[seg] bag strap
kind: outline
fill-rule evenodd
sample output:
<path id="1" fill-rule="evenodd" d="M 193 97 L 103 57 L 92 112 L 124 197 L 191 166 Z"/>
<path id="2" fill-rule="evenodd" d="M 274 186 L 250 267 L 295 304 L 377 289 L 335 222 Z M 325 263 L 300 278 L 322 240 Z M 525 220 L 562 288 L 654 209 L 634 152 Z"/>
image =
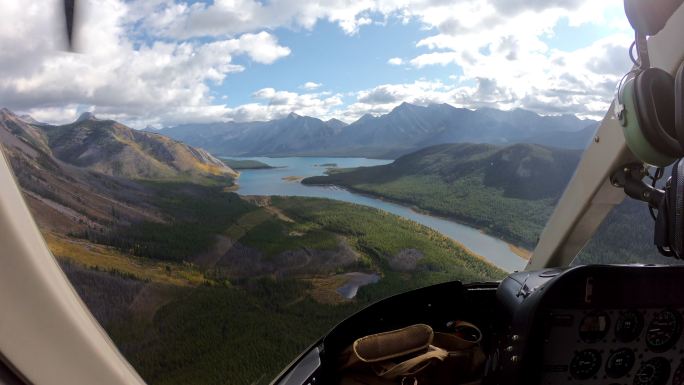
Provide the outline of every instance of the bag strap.
<path id="1" fill-rule="evenodd" d="M 464 341 L 469 342 L 473 344 L 479 344 L 482 339 L 482 333 L 480 329 L 475 325 L 469 322 L 465 321 L 459 321 L 454 322 L 451 327 L 453 328 L 455 333 L 458 334 L 460 328 L 468 328 L 474 330 L 478 336 L 475 340 L 471 340 L 465 339 L 459 336 L 459 338 L 463 339 Z"/>
<path id="2" fill-rule="evenodd" d="M 377 375 L 383 378 L 390 379 L 401 377 L 413 376 L 426 368 L 435 360 L 443 361 L 448 356 L 448 352 L 445 350 L 434 346 L 430 346 L 430 350 L 427 352 L 407 360 L 395 365 L 388 365 L 388 367 L 383 367 L 380 365 L 374 368 Z"/>

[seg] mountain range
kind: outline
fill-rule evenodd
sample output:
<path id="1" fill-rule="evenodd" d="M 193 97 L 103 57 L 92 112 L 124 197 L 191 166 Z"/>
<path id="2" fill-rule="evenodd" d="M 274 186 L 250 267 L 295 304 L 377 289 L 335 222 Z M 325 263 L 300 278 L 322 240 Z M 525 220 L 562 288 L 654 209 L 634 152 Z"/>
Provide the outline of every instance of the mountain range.
<path id="1" fill-rule="evenodd" d="M 132 179 L 172 179 L 235 178 L 238 174 L 208 152 L 158 134 L 132 129 L 113 120 L 100 120 L 90 113 L 83 113 L 75 122 L 64 125 L 51 125 L 37 122 L 29 116 L 18 116 L 6 109 L 1 109 L 0 114 L 0 125 L 3 129 L 4 143 L 13 143 L 19 138 L 26 145 L 17 147 L 26 150 L 26 146 L 32 147 L 45 155 L 66 164 L 98 172 L 107 175 Z M 15 136 L 13 140 L 7 134 Z"/>
<path id="2" fill-rule="evenodd" d="M 19 116 L 6 109 L 0 109 L 0 146 L 12 166 L 14 173 L 41 228 L 64 234 L 93 229 L 103 229 L 114 223 L 123 224 L 144 221 L 158 221 L 163 220 L 154 206 L 155 195 L 140 181 L 183 181 L 210 184 L 229 183 L 239 174 L 206 152 L 159 135 L 135 130 L 111 120 L 100 120 L 89 114 L 84 114 L 73 123 L 59 126 L 39 123 L 26 116 Z"/>
<path id="3" fill-rule="evenodd" d="M 229 156 L 361 156 L 392 159 L 415 150 L 433 145 L 447 143 L 487 143 L 491 144 L 534 143 L 563 148 L 584 149 L 591 139 L 597 126 L 597 121 L 580 119 L 572 115 L 542 116 L 530 111 L 520 109 L 505 111 L 488 108 L 473 110 L 457 108 L 447 104 L 431 104 L 424 107 L 404 102 L 385 115 L 375 116 L 367 114 L 349 125 L 335 119 L 326 121 L 293 113 L 282 119 L 260 122 L 223 122 L 179 125 L 162 129 L 160 133 L 217 154 Z"/>

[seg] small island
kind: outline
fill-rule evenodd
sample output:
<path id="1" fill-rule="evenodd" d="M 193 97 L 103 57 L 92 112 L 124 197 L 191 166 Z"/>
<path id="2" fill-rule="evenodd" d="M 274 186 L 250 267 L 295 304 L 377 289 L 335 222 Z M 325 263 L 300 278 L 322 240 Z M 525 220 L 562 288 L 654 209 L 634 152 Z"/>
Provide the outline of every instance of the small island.
<path id="1" fill-rule="evenodd" d="M 326 175 L 332 175 L 341 173 L 350 172 L 355 170 L 359 168 L 357 167 L 349 167 L 345 168 L 337 167 L 328 167 L 324 173 Z"/>
<path id="2" fill-rule="evenodd" d="M 236 159 L 222 158 L 221 160 L 229 167 L 235 170 L 244 170 L 267 169 L 275 168 L 274 167 L 262 162 L 255 160 L 240 160 Z"/>

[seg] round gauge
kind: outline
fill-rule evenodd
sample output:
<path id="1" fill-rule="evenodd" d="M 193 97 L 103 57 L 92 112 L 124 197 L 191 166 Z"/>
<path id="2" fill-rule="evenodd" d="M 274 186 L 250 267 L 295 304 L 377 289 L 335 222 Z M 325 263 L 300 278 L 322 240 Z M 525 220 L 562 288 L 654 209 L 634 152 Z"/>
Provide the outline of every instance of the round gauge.
<path id="1" fill-rule="evenodd" d="M 601 355 L 599 351 L 595 349 L 586 349 L 576 353 L 571 362 L 569 368 L 571 376 L 576 379 L 583 380 L 588 379 L 595 375 L 601 367 L 602 361 Z"/>
<path id="2" fill-rule="evenodd" d="M 619 378 L 627 375 L 634 365 L 635 361 L 635 354 L 631 349 L 623 348 L 612 353 L 607 360 L 605 369 L 607 377 L 615 378 Z"/>
<path id="3" fill-rule="evenodd" d="M 684 361 L 682 361 L 676 370 L 673 376 L 672 385 L 683 385 L 684 383 Z"/>
<path id="4" fill-rule="evenodd" d="M 663 352 L 669 349 L 676 344 L 681 334 L 682 328 L 682 317 L 678 312 L 670 310 L 664 310 L 655 314 L 647 328 L 645 337 L 648 348 L 655 352 Z"/>
<path id="5" fill-rule="evenodd" d="M 579 332 L 580 339 L 589 343 L 597 342 L 605 337 L 610 327 L 610 319 L 607 313 L 603 312 L 592 312 L 585 316 L 580 323 Z"/>
<path id="6" fill-rule="evenodd" d="M 624 343 L 630 342 L 636 339 L 641 333 L 644 323 L 643 316 L 637 311 L 627 311 L 622 313 L 616 322 L 615 329 L 615 335 L 617 340 Z"/>
<path id="7" fill-rule="evenodd" d="M 661 357 L 655 357 L 641 364 L 640 368 L 635 375 L 633 383 L 635 385 L 665 385 L 669 377 L 671 368 L 670 367 L 669 361 Z"/>

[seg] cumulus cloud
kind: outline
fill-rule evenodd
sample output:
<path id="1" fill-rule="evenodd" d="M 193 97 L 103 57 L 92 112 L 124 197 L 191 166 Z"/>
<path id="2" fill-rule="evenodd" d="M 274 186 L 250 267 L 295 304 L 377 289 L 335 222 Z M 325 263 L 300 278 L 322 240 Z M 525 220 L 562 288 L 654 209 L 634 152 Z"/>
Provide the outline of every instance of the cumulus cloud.
<path id="1" fill-rule="evenodd" d="M 297 0 L 222 0 L 206 1 L 164 0 L 84 0 L 78 44 L 80 55 L 59 51 L 63 44 L 60 0 L 2 2 L 0 10 L 9 22 L 0 26 L 0 99 L 3 105 L 48 121 L 70 120 L 86 108 L 101 116 L 120 119 L 137 126 L 171 124 L 195 121 L 267 119 L 294 113 L 351 120 L 366 113 L 384 113 L 404 101 L 421 104 L 446 103 L 467 107 L 527 108 L 543 113 L 563 112 L 595 117 L 601 115 L 610 101 L 614 85 L 629 65 L 625 51 L 632 37 L 628 30 L 613 28 L 616 33 L 586 47 L 572 50 L 557 50 L 547 43 L 562 20 L 575 27 L 588 22 L 612 27 L 616 20 L 608 18 L 608 10 L 622 7 L 620 0 L 593 1 L 587 0 L 466 0 L 457 2 L 441 0 L 324 0 L 305 2 Z M 357 34 L 364 25 L 385 22 L 390 18 L 421 23 L 427 37 L 414 44 L 424 52 L 414 57 L 390 58 L 387 64 L 412 66 L 416 72 L 431 66 L 445 66 L 455 69 L 447 84 L 435 78 L 397 84 L 386 84 L 353 92 L 348 96 L 317 92 L 321 84 L 309 81 L 299 87 L 303 94 L 266 87 L 253 93 L 254 102 L 239 106 L 228 105 L 230 98 L 213 93 L 211 88 L 224 83 L 231 74 L 250 69 L 241 57 L 260 65 L 270 65 L 292 54 L 291 49 L 279 43 L 276 34 L 280 28 L 311 30 L 321 19 L 337 24 L 346 34 Z"/>
<path id="2" fill-rule="evenodd" d="M 121 0 L 79 1 L 81 9 L 77 46 L 81 53 L 63 52 L 61 1 L 52 0 L 48 8 L 42 3 L 2 2 L 2 14 L 16 22 L 0 27 L 0 67 L 3 73 L 0 83 L 0 98 L 4 106 L 29 113 L 39 118 L 57 117 L 62 110 L 61 119 L 49 119 L 56 122 L 72 120 L 83 108 L 94 106 L 94 112 L 100 116 L 120 119 L 141 125 L 169 122 L 222 119 L 229 110 L 225 105 L 216 105 L 210 90 L 211 86 L 221 84 L 229 74 L 242 71 L 244 67 L 233 62 L 235 56 L 243 56 L 256 63 L 269 64 L 290 54 L 290 49 L 279 44 L 275 36 L 267 32 L 245 33 L 235 37 L 206 41 L 150 40 L 134 38 L 135 30 L 130 29 L 131 6 Z"/>
<path id="3" fill-rule="evenodd" d="M 430 81 L 426 80 L 403 84 L 386 84 L 358 92 L 355 101 L 339 114 L 347 121 L 358 117 L 367 111 L 377 114 L 389 112 L 403 101 L 423 105 L 434 103 L 446 103 L 461 107 L 474 109 L 485 107 L 504 109 L 524 108 L 543 114 L 575 114 L 581 117 L 600 118 L 606 112 L 615 90 L 615 86 L 622 75 L 629 69 L 631 64 L 626 54 L 624 36 L 619 34 L 601 39 L 587 47 L 568 52 L 550 48 L 544 55 L 534 55 L 530 58 L 524 58 L 528 53 L 520 53 L 523 63 L 512 63 L 504 49 L 497 57 L 493 52 L 490 58 L 480 57 L 472 64 L 460 60 L 463 75 L 449 77 L 453 82 Z"/>
<path id="4" fill-rule="evenodd" d="M 493 0 L 492 3 L 496 8 L 498 10 L 506 14 L 517 14 L 529 10 L 538 11 L 551 8 L 558 8 L 572 10 L 576 9 L 584 2 L 581 0 Z"/>
<path id="5" fill-rule="evenodd" d="M 342 96 L 337 94 L 332 94 L 325 92 L 300 94 L 295 92 L 279 90 L 269 87 L 256 91 L 252 95 L 255 102 L 228 109 L 225 114 L 226 119 L 238 121 L 259 121 L 276 119 L 281 118 L 293 112 L 301 115 L 325 118 L 334 114 L 334 110 L 343 104 Z"/>
<path id="6" fill-rule="evenodd" d="M 311 29 L 321 19 L 336 23 L 348 34 L 355 34 L 361 26 L 371 24 L 374 20 L 367 15 L 381 8 L 374 1 L 342 0 L 328 0 L 305 2 L 298 0 L 284 0 L 265 2 L 254 0 L 217 0 L 212 3 L 205 2 L 185 3 L 177 3 L 170 1 L 158 5 L 157 12 L 148 15 L 149 22 L 145 23 L 151 33 L 182 38 L 202 36 L 232 35 L 264 29 L 273 29 L 284 26 Z M 135 0 L 135 6 L 149 8 L 145 0 Z M 388 11 L 397 8 L 396 4 L 388 7 Z"/>
<path id="7" fill-rule="evenodd" d="M 319 88 L 323 85 L 321 83 L 311 82 L 307 82 L 302 85 L 301 84 L 301 88 L 308 90 L 314 90 Z"/>

